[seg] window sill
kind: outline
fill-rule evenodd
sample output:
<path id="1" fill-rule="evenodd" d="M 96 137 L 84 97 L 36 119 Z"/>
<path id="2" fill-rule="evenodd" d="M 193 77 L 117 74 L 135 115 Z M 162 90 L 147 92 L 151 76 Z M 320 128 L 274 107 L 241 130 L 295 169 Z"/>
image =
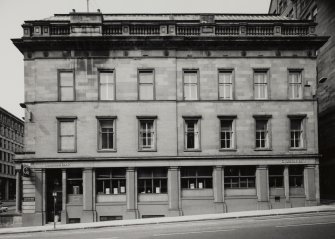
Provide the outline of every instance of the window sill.
<path id="1" fill-rule="evenodd" d="M 255 148 L 254 151 L 272 151 L 272 148 Z"/>
<path id="2" fill-rule="evenodd" d="M 75 151 L 62 151 L 58 150 L 58 153 L 77 153 L 76 149 Z"/>
<path id="3" fill-rule="evenodd" d="M 305 151 L 308 149 L 306 148 L 290 148 L 289 151 Z"/>
<path id="4" fill-rule="evenodd" d="M 138 152 L 157 152 L 157 149 L 138 149 Z"/>
<path id="5" fill-rule="evenodd" d="M 98 149 L 97 152 L 100 153 L 114 153 L 118 151 L 115 149 Z"/>
<path id="6" fill-rule="evenodd" d="M 222 152 L 235 152 L 238 150 L 235 148 L 226 148 L 228 149 L 224 148 L 220 148 L 219 151 Z"/>
<path id="7" fill-rule="evenodd" d="M 184 152 L 201 152 L 201 149 L 184 149 Z"/>

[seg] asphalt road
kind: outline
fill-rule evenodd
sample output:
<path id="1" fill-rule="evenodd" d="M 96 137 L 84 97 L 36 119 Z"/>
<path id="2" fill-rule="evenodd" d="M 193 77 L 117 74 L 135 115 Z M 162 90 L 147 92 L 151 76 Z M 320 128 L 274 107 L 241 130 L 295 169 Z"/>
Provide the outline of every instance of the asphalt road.
<path id="1" fill-rule="evenodd" d="M 0 239 L 15 238 L 27 238 L 38 239 L 42 238 L 55 239 L 65 238 L 78 239 L 177 239 L 231 239 L 229 238 L 238 239 L 258 239 L 262 238 L 269 239 L 310 239 L 314 238 L 321 239 L 335 239 L 335 213 L 324 212 L 326 213 L 311 213 L 296 215 L 275 216 L 267 217 L 221 220 L 213 220 L 193 222 L 173 223 L 139 226 L 129 226 L 109 228 L 104 228 L 61 231 L 17 234 L 15 235 L 1 235 Z"/>

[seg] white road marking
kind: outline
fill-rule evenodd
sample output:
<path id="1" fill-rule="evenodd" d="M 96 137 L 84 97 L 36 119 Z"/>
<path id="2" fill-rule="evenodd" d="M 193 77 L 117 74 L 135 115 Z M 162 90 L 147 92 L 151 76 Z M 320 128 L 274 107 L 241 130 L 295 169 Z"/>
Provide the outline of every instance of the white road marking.
<path id="1" fill-rule="evenodd" d="M 300 224 L 284 225 L 275 226 L 278 228 L 291 227 L 307 226 L 320 225 L 335 224 L 335 222 L 319 222 L 321 223 L 316 223 Z"/>
<path id="2" fill-rule="evenodd" d="M 165 233 L 161 234 L 155 234 L 152 236 L 157 237 L 162 236 L 179 235 L 192 234 L 209 233 L 220 232 L 233 231 L 236 229 L 227 229 L 225 230 L 217 230 L 205 231 L 201 231 L 185 232 L 169 233 L 163 234 Z"/>

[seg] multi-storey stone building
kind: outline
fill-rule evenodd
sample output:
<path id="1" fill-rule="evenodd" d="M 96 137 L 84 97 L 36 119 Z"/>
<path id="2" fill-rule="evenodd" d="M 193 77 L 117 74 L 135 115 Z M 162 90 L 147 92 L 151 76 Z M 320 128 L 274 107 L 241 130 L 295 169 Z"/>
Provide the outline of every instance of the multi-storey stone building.
<path id="1" fill-rule="evenodd" d="M 23 140 L 24 122 L 6 110 L 0 107 L 0 201 L 14 200 L 16 192 L 15 191 L 16 184 L 15 175 L 15 165 L 13 159 L 16 152 L 23 152 Z"/>
<path id="2" fill-rule="evenodd" d="M 25 99 L 26 111 L 31 117 L 25 124 L 25 153 L 16 159 L 31 169 L 31 177 L 23 177 L 23 224 L 38 225 L 53 221 L 53 206 L 52 193 L 57 192 L 57 213 L 63 223 L 169 216 L 316 205 L 319 201 L 319 161 L 317 127 L 317 103 L 314 97 L 316 86 L 316 51 L 328 38 L 315 35 L 315 24 L 310 21 L 300 21 L 273 15 L 185 14 L 111 14 L 74 12 L 34 21 L 26 21 L 23 25 L 24 37 L 12 41 L 25 57 Z"/>
<path id="3" fill-rule="evenodd" d="M 323 156 L 320 164 L 320 176 L 321 194 L 323 199 L 335 199 L 335 150 L 334 152 L 335 144 L 335 127 L 334 123 L 335 117 L 335 112 L 334 108 L 335 104 L 335 67 L 334 69 L 335 59 L 334 57 L 335 53 L 335 23 L 333 20 L 335 17 L 335 2 L 326 0 L 272 0 L 269 10 L 269 13 L 277 13 L 286 16 L 291 16 L 298 19 L 303 19 L 312 20 L 317 23 L 316 34 L 330 36 L 328 41 L 317 53 L 317 73 L 319 82 L 317 92 L 317 97 L 319 101 L 319 136 L 320 154 Z"/>

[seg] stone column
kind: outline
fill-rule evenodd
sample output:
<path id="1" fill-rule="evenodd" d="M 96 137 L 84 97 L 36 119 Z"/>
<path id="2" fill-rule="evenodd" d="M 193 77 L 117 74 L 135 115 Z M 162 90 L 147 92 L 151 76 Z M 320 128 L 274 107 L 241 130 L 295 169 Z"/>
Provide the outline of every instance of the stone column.
<path id="1" fill-rule="evenodd" d="M 35 169 L 35 210 L 34 221 L 30 223 L 35 226 L 36 225 L 44 225 L 46 222 L 46 184 L 45 169 Z"/>
<path id="2" fill-rule="evenodd" d="M 313 206 L 317 205 L 316 196 L 315 177 L 315 166 L 313 165 L 306 165 L 304 169 L 304 181 L 306 200 L 306 206 Z"/>
<path id="3" fill-rule="evenodd" d="M 22 211 L 22 183 L 21 174 L 21 170 L 16 170 L 16 213 L 21 213 Z"/>
<path id="4" fill-rule="evenodd" d="M 94 195 L 93 188 L 93 180 L 94 182 L 93 176 L 93 172 L 92 168 L 84 168 L 83 171 L 83 210 L 82 215 L 81 222 L 94 222 L 95 220 L 95 213 L 93 209 L 93 199 Z"/>
<path id="5" fill-rule="evenodd" d="M 213 170 L 213 185 L 214 197 L 214 201 L 216 212 L 221 213 L 227 212 L 226 211 L 226 206 L 224 200 L 224 168 L 221 166 L 215 166 Z"/>
<path id="6" fill-rule="evenodd" d="M 170 167 L 168 170 L 168 190 L 169 210 L 169 216 L 178 216 L 182 215 L 182 214 L 179 207 L 180 187 L 179 178 L 179 168 L 177 167 Z"/>
<path id="7" fill-rule="evenodd" d="M 256 170 L 256 184 L 258 203 L 258 208 L 259 210 L 270 209 L 269 196 L 269 191 L 268 172 L 268 167 L 264 165 L 260 166 L 258 166 Z"/>
<path id="8" fill-rule="evenodd" d="M 66 207 L 67 201 L 67 174 L 66 169 L 62 169 L 62 205 L 61 220 L 62 224 L 66 224 L 67 222 L 67 211 Z"/>
<path id="9" fill-rule="evenodd" d="M 290 208 L 291 206 L 290 200 L 289 185 L 289 169 L 287 165 L 286 165 L 284 169 L 284 184 L 285 200 L 285 207 L 288 208 L 286 207 Z"/>
<path id="10" fill-rule="evenodd" d="M 126 194 L 127 206 L 126 219 L 134 219 L 138 218 L 137 201 L 137 189 L 136 184 L 137 176 L 135 168 L 127 168 L 126 173 Z"/>

